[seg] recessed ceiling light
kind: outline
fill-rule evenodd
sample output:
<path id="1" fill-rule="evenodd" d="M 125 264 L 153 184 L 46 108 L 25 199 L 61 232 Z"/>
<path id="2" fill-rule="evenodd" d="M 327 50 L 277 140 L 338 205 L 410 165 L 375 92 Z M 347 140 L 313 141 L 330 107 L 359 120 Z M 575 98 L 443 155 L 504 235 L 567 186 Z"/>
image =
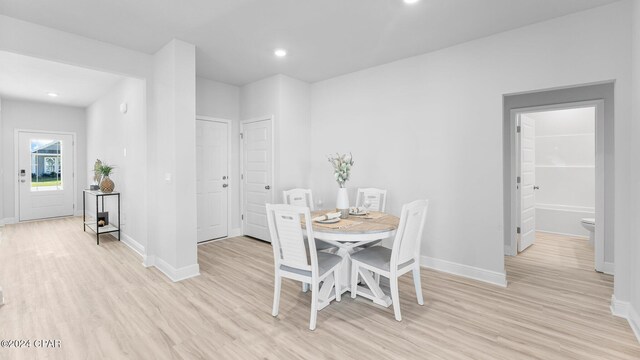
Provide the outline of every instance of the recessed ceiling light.
<path id="1" fill-rule="evenodd" d="M 46 94 L 49 96 L 52 97 L 58 97 L 58 94 L 53 92 L 50 92 Z"/>
<path id="2" fill-rule="evenodd" d="M 277 49 L 274 51 L 274 55 L 278 57 L 285 57 L 287 55 L 287 51 L 284 49 Z"/>
<path id="3" fill-rule="evenodd" d="M 404 3 L 409 4 L 414 4 L 420 1 L 421 0 L 404 0 Z"/>

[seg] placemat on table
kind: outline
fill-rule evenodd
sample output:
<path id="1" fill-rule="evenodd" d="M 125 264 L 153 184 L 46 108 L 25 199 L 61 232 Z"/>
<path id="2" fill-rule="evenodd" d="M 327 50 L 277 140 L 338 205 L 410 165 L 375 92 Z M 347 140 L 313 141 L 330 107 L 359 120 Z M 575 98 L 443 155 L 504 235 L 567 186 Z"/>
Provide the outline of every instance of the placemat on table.
<path id="1" fill-rule="evenodd" d="M 334 223 L 326 224 L 315 222 L 313 222 L 313 225 L 318 227 L 322 227 L 332 229 L 343 229 L 363 223 L 361 222 L 352 220 L 342 219 L 338 222 Z"/>

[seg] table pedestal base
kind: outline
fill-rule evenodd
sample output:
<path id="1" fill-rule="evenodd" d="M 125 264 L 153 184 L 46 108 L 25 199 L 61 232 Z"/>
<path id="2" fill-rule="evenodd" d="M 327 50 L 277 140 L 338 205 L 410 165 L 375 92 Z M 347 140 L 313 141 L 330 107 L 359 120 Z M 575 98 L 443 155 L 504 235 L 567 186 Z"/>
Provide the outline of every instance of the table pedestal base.
<path id="1" fill-rule="evenodd" d="M 351 291 L 351 271 L 352 263 L 350 255 L 355 252 L 356 248 L 372 241 L 366 241 L 354 243 L 344 243 L 328 241 L 338 247 L 337 255 L 342 257 L 340 280 L 341 289 L 339 290 L 341 294 Z M 389 307 L 392 303 L 391 298 L 383 292 L 378 283 L 367 270 L 362 272 L 361 276 L 368 287 L 360 286 L 357 287 L 357 294 L 371 300 L 376 304 L 385 307 Z M 335 282 L 333 276 L 329 276 L 324 281 L 319 291 L 318 298 L 319 300 L 318 311 L 329 305 L 331 301 L 336 299 L 334 286 Z"/>

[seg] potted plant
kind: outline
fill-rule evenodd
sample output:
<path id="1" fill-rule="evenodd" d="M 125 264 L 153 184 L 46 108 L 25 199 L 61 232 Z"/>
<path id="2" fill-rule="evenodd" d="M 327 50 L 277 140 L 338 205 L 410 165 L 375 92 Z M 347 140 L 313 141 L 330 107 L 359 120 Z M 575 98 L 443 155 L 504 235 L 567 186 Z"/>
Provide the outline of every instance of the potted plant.
<path id="1" fill-rule="evenodd" d="M 100 183 L 100 190 L 105 193 L 110 193 L 114 191 L 115 187 L 114 182 L 110 178 L 110 174 L 114 171 L 114 166 L 110 165 L 106 163 L 102 163 L 99 167 L 99 171 L 102 176 Z"/>
<path id="2" fill-rule="evenodd" d="M 328 160 L 332 165 L 334 169 L 334 177 L 339 186 L 336 204 L 336 208 L 341 212 L 341 217 L 344 218 L 348 217 L 349 207 L 348 193 L 344 183 L 349 180 L 351 167 L 352 167 L 354 163 L 351 152 L 349 155 L 336 153 L 335 155 L 328 156 Z"/>

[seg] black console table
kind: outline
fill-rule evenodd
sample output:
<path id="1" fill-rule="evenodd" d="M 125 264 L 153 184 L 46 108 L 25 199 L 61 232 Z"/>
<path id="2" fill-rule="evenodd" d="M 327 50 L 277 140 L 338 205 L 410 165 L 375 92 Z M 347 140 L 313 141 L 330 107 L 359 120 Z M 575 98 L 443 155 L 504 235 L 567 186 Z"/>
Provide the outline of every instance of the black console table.
<path id="1" fill-rule="evenodd" d="M 104 193 L 98 190 L 85 190 L 83 192 L 83 216 L 84 232 L 88 228 L 96 233 L 96 241 L 99 246 L 99 235 L 102 234 L 117 232 L 118 234 L 118 240 L 120 240 L 120 199 L 120 193 L 118 192 Z M 110 196 L 117 196 L 117 226 L 116 226 L 110 222 L 103 226 L 98 226 L 98 216 L 99 212 L 104 212 L 104 198 Z M 87 221 L 86 214 L 86 201 L 87 195 L 95 197 L 95 219 Z M 101 211 L 99 211 L 99 206 L 101 203 Z"/>

